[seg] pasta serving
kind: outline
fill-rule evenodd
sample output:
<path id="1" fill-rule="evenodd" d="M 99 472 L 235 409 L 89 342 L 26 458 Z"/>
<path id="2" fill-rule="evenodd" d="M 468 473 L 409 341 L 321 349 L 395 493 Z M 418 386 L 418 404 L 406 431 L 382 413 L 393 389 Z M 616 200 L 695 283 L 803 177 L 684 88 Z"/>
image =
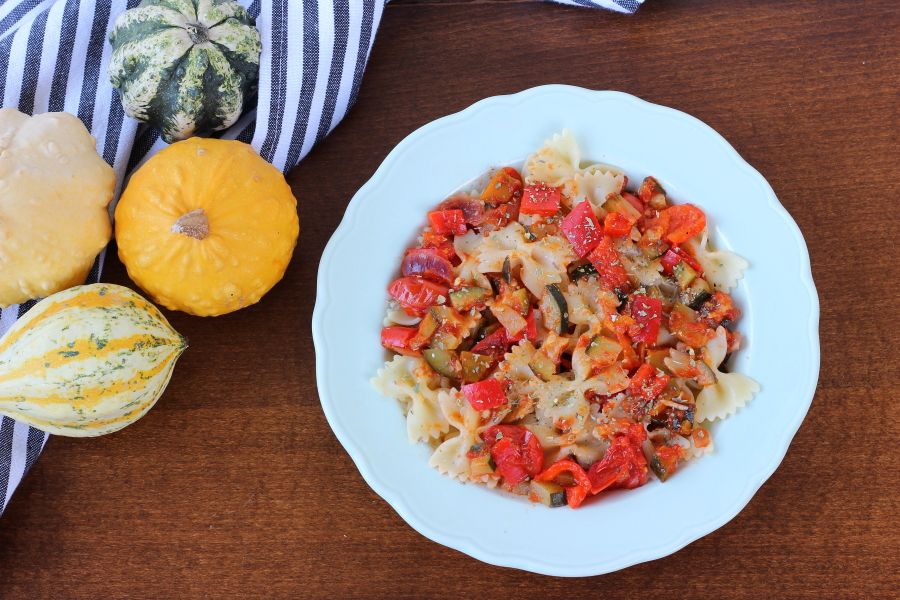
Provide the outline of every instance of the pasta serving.
<path id="1" fill-rule="evenodd" d="M 631 193 L 624 172 L 602 163 L 583 167 L 578 145 L 570 132 L 562 131 L 526 160 L 522 173 L 509 166 L 494 171 L 483 189 L 451 196 L 428 213 L 428 225 L 402 259 L 401 275 L 388 286 L 388 310 L 380 340 L 394 355 L 372 381 L 381 394 L 398 399 L 405 409 L 409 440 L 432 445 L 431 465 L 451 477 L 502 488 L 549 506 L 577 507 L 588 497 L 611 489 L 643 486 L 652 475 L 664 482 L 686 462 L 713 450 L 708 423 L 728 416 L 749 401 L 759 388 L 751 378 L 724 369 L 726 358 L 741 347 L 741 336 L 733 329 L 741 314 L 729 293 L 748 264 L 738 256 L 709 246 L 706 215 L 697 205 L 672 203 L 658 180 L 648 177 Z"/>

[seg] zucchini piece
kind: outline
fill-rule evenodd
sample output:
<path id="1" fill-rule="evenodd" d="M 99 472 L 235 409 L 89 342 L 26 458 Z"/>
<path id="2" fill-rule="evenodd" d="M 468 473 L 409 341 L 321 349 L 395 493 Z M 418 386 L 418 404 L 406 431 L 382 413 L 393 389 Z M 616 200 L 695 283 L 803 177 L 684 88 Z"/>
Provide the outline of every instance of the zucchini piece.
<path id="1" fill-rule="evenodd" d="M 452 307 L 461 312 L 468 311 L 477 306 L 484 305 L 485 302 L 493 296 L 491 290 L 482 287 L 474 286 L 467 286 L 450 291 L 449 296 Z"/>
<path id="2" fill-rule="evenodd" d="M 689 265 L 682 261 L 674 266 L 674 275 L 679 288 L 679 289 L 683 291 L 687 289 L 698 275 L 698 273 Z"/>
<path id="3" fill-rule="evenodd" d="M 589 263 L 586 263 L 569 269 L 568 274 L 570 280 L 574 282 L 586 277 L 599 275 L 593 264 Z"/>
<path id="4" fill-rule="evenodd" d="M 530 303 L 527 289 L 521 288 L 509 294 L 509 298 L 506 304 L 519 312 L 524 317 L 526 317 L 530 311 Z"/>
<path id="5" fill-rule="evenodd" d="M 412 349 L 418 349 L 426 346 L 441 324 L 430 311 L 425 315 L 419 325 L 417 333 L 411 339 L 409 344 Z"/>
<path id="6" fill-rule="evenodd" d="M 622 350 L 622 346 L 616 341 L 601 335 L 594 335 L 586 349 L 586 353 L 592 360 L 605 366 L 611 365 L 615 362 Z"/>
<path id="7" fill-rule="evenodd" d="M 502 276 L 504 281 L 508 284 L 511 282 L 511 265 L 510 258 L 507 256 L 504 260 L 502 268 Z"/>
<path id="8" fill-rule="evenodd" d="M 712 296 L 712 289 L 709 283 L 703 278 L 698 276 L 682 293 L 680 297 L 681 302 L 687 305 L 694 310 L 698 310 L 704 302 Z"/>
<path id="9" fill-rule="evenodd" d="M 555 329 L 561 335 L 567 334 L 569 326 L 569 318 L 567 301 L 556 284 L 551 284 L 546 286 L 547 293 L 541 303 L 541 311 L 544 318 L 545 325 L 550 329 Z"/>
<path id="10" fill-rule="evenodd" d="M 654 453 L 651 459 L 648 463 L 650 468 L 661 482 L 665 482 L 668 478 L 669 474 L 667 470 L 660 460 L 658 456 Z"/>
<path id="11" fill-rule="evenodd" d="M 529 498 L 534 501 L 538 502 L 552 508 L 566 505 L 565 489 L 555 483 L 531 480 L 530 485 Z"/>
<path id="12" fill-rule="evenodd" d="M 538 351 L 533 356 L 529 364 L 529 366 L 542 380 L 547 381 L 556 373 L 556 365 L 547 355 L 540 351 Z"/>
<path id="13" fill-rule="evenodd" d="M 483 379 L 492 365 L 493 360 L 490 356 L 464 351 L 459 354 L 460 359 L 462 379 L 465 383 L 473 383 Z"/>
<path id="14" fill-rule="evenodd" d="M 423 356 L 428 364 L 438 373 L 444 376 L 454 379 L 461 379 L 462 375 L 462 368 L 460 360 L 455 351 L 433 348 L 429 348 L 423 351 Z"/>
<path id="15" fill-rule="evenodd" d="M 477 477 L 490 474 L 494 472 L 494 469 L 491 465 L 492 462 L 490 454 L 486 454 L 470 459 L 470 466 L 469 470 L 472 477 Z"/>

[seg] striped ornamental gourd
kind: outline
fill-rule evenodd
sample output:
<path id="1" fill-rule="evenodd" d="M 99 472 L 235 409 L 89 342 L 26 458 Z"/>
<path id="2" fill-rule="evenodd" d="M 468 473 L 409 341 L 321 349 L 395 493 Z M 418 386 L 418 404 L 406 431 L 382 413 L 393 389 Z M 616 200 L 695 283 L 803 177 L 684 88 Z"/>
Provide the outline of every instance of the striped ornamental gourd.
<path id="1" fill-rule="evenodd" d="M 258 77 L 261 40 L 253 19 L 241 5 L 229 0 L 144 0 L 138 7 L 123 12 L 116 20 L 109 37 L 113 50 L 109 64 L 109 74 L 112 85 L 119 90 L 123 107 L 127 115 L 158 127 L 164 140 L 169 143 L 195 135 L 205 135 L 228 128 L 238 119 L 251 98 L 255 96 Z"/>
<path id="2" fill-rule="evenodd" d="M 177 359 L 186 347 L 185 339 L 174 330 L 157 308 L 136 293 L 125 287 L 103 283 L 75 287 L 52 295 L 37 304 L 0 339 L 0 414 L 4 414 L 53 434 L 77 437 L 99 436 L 118 430 L 138 420 L 153 406 L 167 385 Z"/>

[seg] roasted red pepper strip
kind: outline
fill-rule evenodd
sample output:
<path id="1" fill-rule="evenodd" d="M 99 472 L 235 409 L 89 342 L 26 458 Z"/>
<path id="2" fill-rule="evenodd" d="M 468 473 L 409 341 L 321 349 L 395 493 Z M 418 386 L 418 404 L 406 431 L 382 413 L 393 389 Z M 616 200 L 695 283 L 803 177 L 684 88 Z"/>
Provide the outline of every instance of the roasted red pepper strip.
<path id="1" fill-rule="evenodd" d="M 503 386 L 499 380 L 493 378 L 489 378 L 479 382 L 463 385 L 461 391 L 473 408 L 480 411 L 497 407 L 508 402 Z"/>
<path id="2" fill-rule="evenodd" d="M 571 244 L 576 254 L 582 258 L 592 251 L 600 241 L 603 235 L 603 231 L 588 201 L 584 201 L 574 207 L 570 213 L 562 220 L 561 227 L 564 234 Z"/>
<path id="3" fill-rule="evenodd" d="M 465 215 L 462 210 L 457 209 L 432 211 L 428 213 L 428 219 L 432 229 L 435 233 L 442 234 L 464 235 L 467 232 Z"/>
<path id="4" fill-rule="evenodd" d="M 635 325 L 629 328 L 629 333 L 633 342 L 655 345 L 660 328 L 662 317 L 662 300 L 644 295 L 634 295 L 631 304 L 631 316 L 635 321 Z"/>
<path id="5" fill-rule="evenodd" d="M 545 216 L 553 216 L 559 211 L 560 207 L 561 194 L 558 189 L 541 183 L 533 185 L 525 186 L 521 205 L 518 211 L 522 214 L 529 214 Z"/>
<path id="6" fill-rule="evenodd" d="M 682 262 L 686 263 L 700 275 L 704 274 L 700 264 L 689 252 L 679 247 L 675 246 L 666 251 L 661 260 L 663 273 L 670 276 L 673 275 L 675 266 Z"/>
<path id="7" fill-rule="evenodd" d="M 420 353 L 410 348 L 409 342 L 416 334 L 418 330 L 416 327 L 392 326 L 382 328 L 381 338 L 381 342 L 384 347 L 398 353 L 410 356 L 420 356 Z"/>
<path id="8" fill-rule="evenodd" d="M 660 394 L 667 384 L 669 380 L 669 376 L 659 372 L 651 365 L 643 362 L 631 379 L 628 389 L 628 393 L 633 397 L 640 398 L 646 401 L 653 400 Z"/>
<path id="9" fill-rule="evenodd" d="M 506 486 L 510 488 L 530 477 L 536 476 L 543 467 L 543 450 L 536 436 L 529 430 L 522 426 L 510 425 L 497 425 L 488 428 L 482 433 L 482 437 L 503 479 Z"/>
<path id="10" fill-rule="evenodd" d="M 534 480 L 541 481 L 554 481 L 561 473 L 570 473 L 575 481 L 575 485 L 569 486 L 565 486 L 567 504 L 572 508 L 576 508 L 581 505 L 583 501 L 591 490 L 591 483 L 586 472 L 579 464 L 569 458 L 558 461 L 536 476 Z"/>
<path id="11" fill-rule="evenodd" d="M 605 235 L 587 257 L 597 270 L 602 282 L 612 290 L 627 291 L 631 286 L 630 280 L 610 237 Z"/>

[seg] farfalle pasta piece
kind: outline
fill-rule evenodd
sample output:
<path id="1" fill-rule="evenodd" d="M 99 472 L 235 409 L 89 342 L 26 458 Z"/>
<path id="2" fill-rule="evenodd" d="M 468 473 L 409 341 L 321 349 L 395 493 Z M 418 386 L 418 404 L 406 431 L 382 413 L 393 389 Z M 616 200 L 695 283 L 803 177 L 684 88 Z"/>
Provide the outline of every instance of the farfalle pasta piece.
<path id="1" fill-rule="evenodd" d="M 696 401 L 696 418 L 698 422 L 715 420 L 729 416 L 745 405 L 761 387 L 754 380 L 740 373 L 728 373 L 722 372 L 718 369 L 725 357 L 727 350 L 727 339 L 724 327 L 719 327 L 714 338 L 708 342 L 703 351 L 703 360 L 709 367 L 715 371 L 716 383 L 703 388 L 697 396 Z"/>
<path id="2" fill-rule="evenodd" d="M 465 481 L 472 480 L 487 484 L 492 487 L 496 484 L 498 477 L 493 474 L 472 474 L 470 451 L 482 444 L 481 431 L 492 423 L 483 423 L 480 413 L 473 408 L 456 389 L 440 390 L 437 401 L 443 416 L 457 432 L 445 438 L 435 450 L 429 460 L 429 465 L 446 475 Z"/>
<path id="3" fill-rule="evenodd" d="M 717 289 L 728 292 L 737 285 L 737 281 L 743 277 L 743 272 L 748 268 L 749 264 L 745 259 L 734 253 L 724 250 L 712 250 L 709 245 L 709 230 L 705 228 L 699 239 L 695 238 L 688 241 L 686 245 L 696 258 L 704 270 L 704 278 Z"/>
<path id="4" fill-rule="evenodd" d="M 530 242 L 526 239 L 524 227 L 519 222 L 514 222 L 501 229 L 492 232 L 484 238 L 480 247 L 472 252 L 477 260 L 477 271 L 481 273 L 500 272 L 507 257 L 513 269 L 518 269 L 523 284 L 536 296 L 541 297 L 547 284 L 562 283 L 566 275 L 568 264 L 574 261 L 576 257 L 568 241 L 558 236 L 548 235 L 535 242 Z"/>
<path id="5" fill-rule="evenodd" d="M 585 467 L 602 457 L 608 445 L 607 442 L 594 436 L 590 428 L 581 428 L 576 431 L 561 433 L 551 426 L 547 426 L 534 416 L 530 416 L 523 421 L 523 425 L 529 429 L 538 439 L 545 451 L 545 464 L 551 464 L 568 456 L 572 456 Z"/>
<path id="6" fill-rule="evenodd" d="M 659 285 L 665 281 L 662 271 L 661 261 L 658 259 L 650 260 L 632 240 L 625 238 L 616 241 L 615 246 L 620 259 L 627 271 L 637 279 L 639 285 L 648 287 Z"/>
<path id="7" fill-rule="evenodd" d="M 541 148 L 526 159 L 524 170 L 525 182 L 529 184 L 533 183 L 542 182 L 554 187 L 563 185 L 567 182 L 572 180 L 580 168 L 581 155 L 579 146 L 573 134 L 568 129 L 564 129 L 561 133 L 555 134 L 545 142 Z"/>
<path id="8" fill-rule="evenodd" d="M 437 404 L 439 392 L 436 388 L 440 385 L 439 376 L 420 358 L 396 355 L 391 361 L 387 362 L 372 380 L 372 385 L 383 395 L 398 400 L 406 409 L 407 433 L 411 442 L 426 441 L 437 438 L 449 431 L 450 424 Z"/>
<path id="9" fill-rule="evenodd" d="M 601 321 L 618 306 L 619 301 L 615 294 L 602 288 L 597 277 L 581 278 L 576 283 L 570 283 L 563 293 L 568 306 L 569 323 L 589 326 L 592 322 Z"/>
<path id="10" fill-rule="evenodd" d="M 608 166 L 595 165 L 574 174 L 574 176 L 562 186 L 563 195 L 568 199 L 568 206 L 572 207 L 585 200 L 589 202 L 594 209 L 594 212 L 599 214 L 609 195 L 614 193 L 619 194 L 625 187 L 625 178 L 622 173 L 611 170 Z"/>

